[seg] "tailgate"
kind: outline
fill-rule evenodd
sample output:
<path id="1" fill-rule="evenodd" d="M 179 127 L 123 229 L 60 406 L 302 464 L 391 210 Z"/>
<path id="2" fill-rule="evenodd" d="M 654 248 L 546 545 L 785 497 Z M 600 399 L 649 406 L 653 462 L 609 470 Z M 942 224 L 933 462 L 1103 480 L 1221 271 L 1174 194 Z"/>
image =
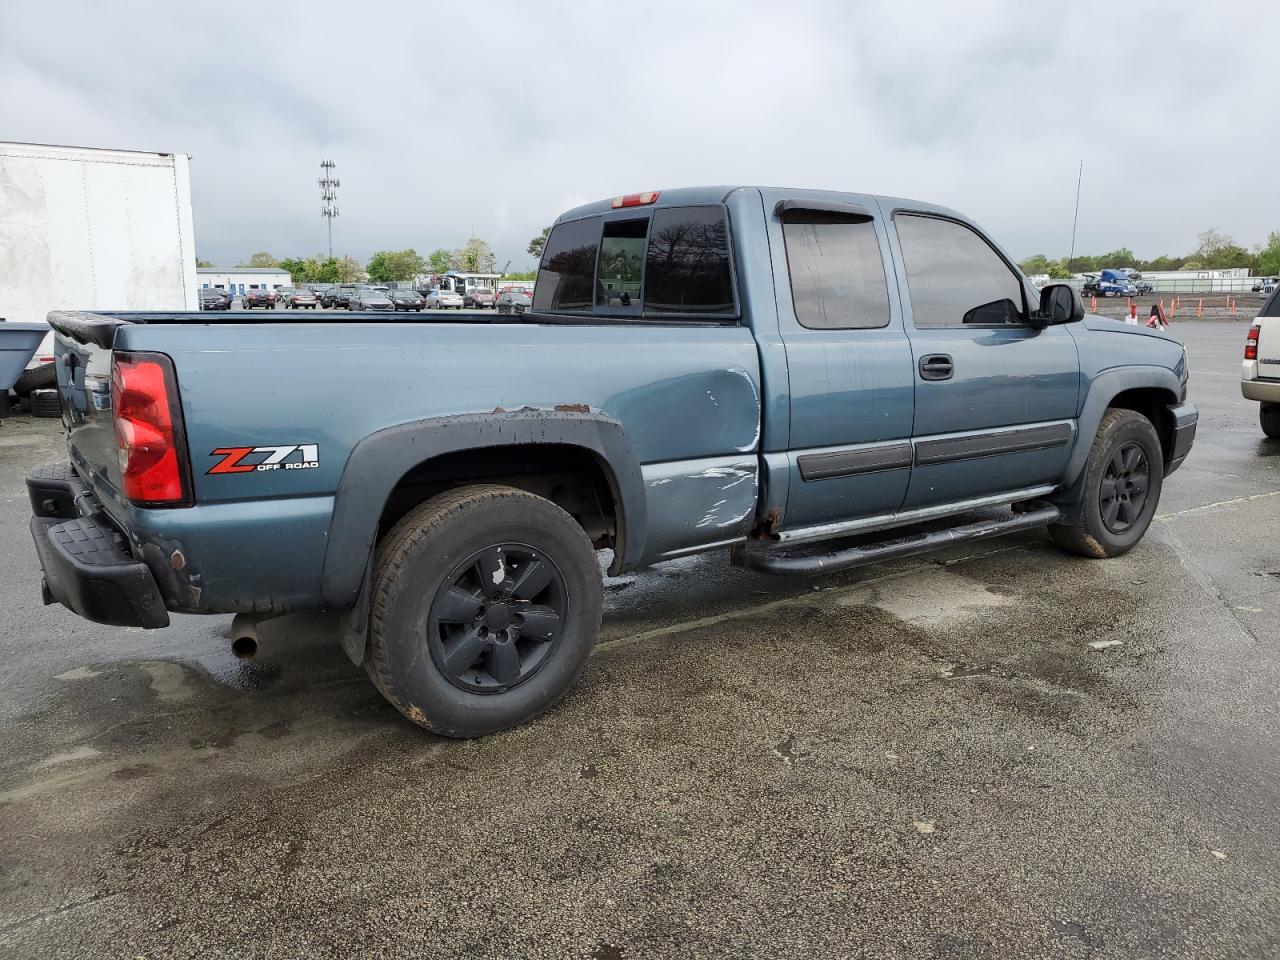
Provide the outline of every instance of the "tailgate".
<path id="1" fill-rule="evenodd" d="M 109 509 L 124 502 L 120 493 L 121 474 L 112 416 L 111 381 L 111 343 L 119 321 L 87 314 L 51 313 L 49 320 L 55 332 L 55 367 L 70 457 L 78 472 Z"/>

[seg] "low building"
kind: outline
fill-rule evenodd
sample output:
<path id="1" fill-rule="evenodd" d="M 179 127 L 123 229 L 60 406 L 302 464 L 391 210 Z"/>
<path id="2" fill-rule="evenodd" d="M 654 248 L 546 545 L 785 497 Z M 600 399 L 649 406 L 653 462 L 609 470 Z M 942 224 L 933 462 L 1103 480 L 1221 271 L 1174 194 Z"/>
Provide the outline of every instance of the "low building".
<path id="1" fill-rule="evenodd" d="M 289 271 L 273 268 L 214 268 L 197 268 L 197 281 L 199 286 L 205 288 L 214 288 L 228 292 L 233 296 L 243 296 L 247 290 L 258 289 L 274 289 L 288 286 L 292 283 Z"/>

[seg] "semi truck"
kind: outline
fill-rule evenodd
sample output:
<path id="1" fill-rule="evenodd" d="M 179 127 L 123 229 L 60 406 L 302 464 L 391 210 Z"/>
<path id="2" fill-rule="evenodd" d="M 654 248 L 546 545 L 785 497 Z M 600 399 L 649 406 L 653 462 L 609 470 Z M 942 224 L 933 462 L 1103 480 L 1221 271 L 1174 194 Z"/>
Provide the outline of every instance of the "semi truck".
<path id="1" fill-rule="evenodd" d="M 186 154 L 0 142 L 0 318 L 7 322 L 44 322 L 50 309 L 77 308 L 141 310 L 199 310 L 188 158 Z M 48 334 L 14 387 L 21 394 L 54 385 L 52 336 Z"/>

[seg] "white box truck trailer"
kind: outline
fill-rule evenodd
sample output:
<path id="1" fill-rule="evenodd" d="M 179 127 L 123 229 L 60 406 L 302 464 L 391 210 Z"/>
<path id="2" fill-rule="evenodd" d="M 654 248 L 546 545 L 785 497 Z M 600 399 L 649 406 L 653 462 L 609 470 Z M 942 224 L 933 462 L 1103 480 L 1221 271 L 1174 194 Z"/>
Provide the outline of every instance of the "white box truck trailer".
<path id="1" fill-rule="evenodd" d="M 41 322 L 54 309 L 199 310 L 188 158 L 181 154 L 0 142 L 0 318 L 10 322 Z M 37 351 L 17 386 L 20 394 L 52 382 L 50 335 Z"/>

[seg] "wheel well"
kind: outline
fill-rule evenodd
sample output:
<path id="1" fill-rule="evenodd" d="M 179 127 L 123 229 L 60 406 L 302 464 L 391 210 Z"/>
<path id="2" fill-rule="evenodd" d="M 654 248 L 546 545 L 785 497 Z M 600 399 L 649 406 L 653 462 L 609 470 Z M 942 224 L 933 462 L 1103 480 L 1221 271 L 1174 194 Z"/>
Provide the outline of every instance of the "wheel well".
<path id="1" fill-rule="evenodd" d="M 1155 387 L 1128 389 L 1110 400 L 1109 408 L 1129 409 L 1142 415 L 1153 424 L 1160 439 L 1164 461 L 1168 461 L 1173 447 L 1174 427 L 1173 418 L 1169 411 L 1170 406 L 1177 403 L 1177 397 L 1166 389 Z"/>
<path id="2" fill-rule="evenodd" d="M 448 489 L 476 483 L 495 483 L 525 490 L 556 503 L 576 520 L 598 548 L 617 548 L 619 524 L 616 484 L 604 463 L 590 450 L 565 444 L 519 444 L 454 451 L 427 460 L 406 471 L 389 494 L 380 517 L 378 533 L 379 541 L 411 508 Z"/>

